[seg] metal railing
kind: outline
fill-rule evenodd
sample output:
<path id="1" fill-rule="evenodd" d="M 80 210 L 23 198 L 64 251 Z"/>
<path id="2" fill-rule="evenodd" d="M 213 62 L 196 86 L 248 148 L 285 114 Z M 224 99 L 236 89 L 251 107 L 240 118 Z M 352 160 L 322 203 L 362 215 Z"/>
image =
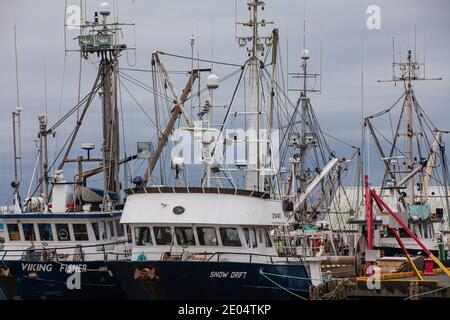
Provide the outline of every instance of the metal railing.
<path id="1" fill-rule="evenodd" d="M 270 263 L 274 264 L 275 263 L 285 262 L 288 263 L 296 262 L 303 263 L 303 257 L 298 255 L 285 256 L 273 255 L 268 255 L 255 253 L 235 252 L 215 252 L 205 261 L 209 261 L 208 262 L 212 261 L 214 257 L 217 257 L 217 262 L 220 262 L 220 256 L 226 255 L 230 256 L 231 255 L 248 256 L 248 262 L 252 264 L 254 256 L 255 257 L 260 257 L 267 258 L 267 263 L 270 259 Z M 291 258 L 291 260 L 288 259 Z"/>
<path id="2" fill-rule="evenodd" d="M 109 255 L 115 255 L 117 261 L 121 255 L 125 257 L 131 256 L 131 252 L 127 252 L 126 247 L 127 241 L 119 241 L 117 242 L 88 245 L 79 245 L 59 247 L 50 247 L 36 248 L 32 247 L 25 249 L 1 249 L 0 252 L 1 257 L 0 261 L 5 261 L 5 258 L 20 258 L 17 260 L 30 261 L 59 261 L 66 260 L 70 255 L 78 257 L 75 261 L 85 261 L 85 256 L 102 255 L 103 257 L 103 261 L 112 260 L 108 259 Z M 122 245 L 124 245 L 123 252 L 112 251 L 106 247 Z M 88 248 L 101 248 L 96 252 L 84 252 Z M 68 250 L 75 250 L 71 253 L 67 253 Z"/>

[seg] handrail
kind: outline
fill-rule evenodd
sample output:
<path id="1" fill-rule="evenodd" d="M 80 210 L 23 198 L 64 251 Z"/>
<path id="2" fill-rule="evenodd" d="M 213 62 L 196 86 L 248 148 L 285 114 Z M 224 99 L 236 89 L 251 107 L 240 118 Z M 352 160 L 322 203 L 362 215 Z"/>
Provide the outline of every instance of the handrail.
<path id="1" fill-rule="evenodd" d="M 210 262 L 213 258 L 213 257 L 217 256 L 217 262 L 221 261 L 220 260 L 220 254 L 225 255 L 223 254 L 232 255 L 248 255 L 249 257 L 249 261 L 251 264 L 253 257 L 253 256 L 260 257 L 265 257 L 270 258 L 271 263 L 273 264 L 274 262 L 274 258 L 278 258 L 283 260 L 286 259 L 286 262 L 289 262 L 289 258 L 297 259 L 301 262 L 303 262 L 303 256 L 297 255 L 288 256 L 270 255 L 256 253 L 240 252 L 214 252 L 206 261 Z"/>
<path id="2" fill-rule="evenodd" d="M 6 251 L 9 252 L 18 252 L 34 250 L 35 251 L 45 251 L 49 250 L 68 249 L 91 248 L 94 247 L 102 247 L 111 245 L 128 243 L 127 239 L 122 241 L 108 243 L 104 243 L 91 245 L 84 245 L 80 244 L 72 246 L 64 247 L 53 247 L 37 248 L 29 249 L 31 248 L 25 249 L 0 249 L 0 252 Z"/>
<path id="3" fill-rule="evenodd" d="M 124 240 L 110 243 L 106 243 L 91 245 L 82 245 L 78 244 L 74 246 L 56 247 L 35 248 L 19 249 L 4 249 L 0 250 L 0 252 L 3 252 L 3 255 L 0 261 L 5 261 L 6 257 L 20 258 L 20 260 L 29 260 L 29 257 L 33 257 L 40 261 L 50 261 L 54 260 L 58 261 L 68 257 L 70 255 L 66 253 L 61 253 L 61 250 L 71 250 L 69 249 L 79 250 L 79 253 L 75 252 L 74 255 L 80 254 L 80 261 L 85 261 L 85 256 L 96 255 L 103 254 L 103 261 L 108 261 L 108 255 L 116 255 L 116 261 L 120 255 L 127 256 L 127 253 L 122 253 L 111 251 L 107 251 L 106 247 L 113 245 L 125 244 L 129 242 Z M 94 248 L 97 247 L 101 247 L 102 250 L 95 252 L 86 252 L 82 249 L 89 248 Z M 58 254 L 58 249 L 60 251 Z"/>

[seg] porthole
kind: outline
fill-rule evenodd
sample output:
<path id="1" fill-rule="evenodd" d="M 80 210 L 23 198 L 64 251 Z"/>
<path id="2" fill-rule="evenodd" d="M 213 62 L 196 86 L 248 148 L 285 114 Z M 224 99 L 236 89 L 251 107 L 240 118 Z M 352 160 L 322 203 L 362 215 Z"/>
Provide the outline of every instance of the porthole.
<path id="1" fill-rule="evenodd" d="M 185 212 L 185 208 L 181 206 L 177 206 L 173 208 L 173 213 L 177 215 L 183 214 Z"/>

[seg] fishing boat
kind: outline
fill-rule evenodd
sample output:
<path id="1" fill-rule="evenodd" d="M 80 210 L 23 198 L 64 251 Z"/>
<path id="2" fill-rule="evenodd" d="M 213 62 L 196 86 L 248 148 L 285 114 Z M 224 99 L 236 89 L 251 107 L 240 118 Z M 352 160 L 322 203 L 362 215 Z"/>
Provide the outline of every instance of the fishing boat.
<path id="1" fill-rule="evenodd" d="M 372 138 L 383 167 L 380 187 L 371 187 L 387 205 L 401 220 L 397 220 L 384 208 L 375 207 L 364 210 L 374 212 L 359 219 L 351 219 L 349 223 L 360 226 L 361 237 L 358 245 L 362 252 L 368 248 L 371 253 L 371 262 L 384 256 L 405 256 L 405 248 L 408 254 L 422 256 L 431 253 L 444 263 L 448 265 L 450 256 L 448 235 L 449 225 L 448 214 L 449 210 L 448 173 L 444 136 L 449 131 L 440 129 L 433 123 L 432 116 L 427 114 L 426 108 L 421 105 L 412 87 L 415 81 L 438 80 L 442 78 L 428 78 L 425 74 L 425 64 L 417 61 L 415 53 L 409 50 L 405 61 L 393 62 L 393 78 L 382 82 L 401 83 L 404 91 L 394 104 L 387 109 L 366 117 L 364 123 L 368 135 Z M 390 122 L 391 126 L 391 137 L 376 127 Z M 394 113 L 400 109 L 397 121 L 393 123 Z M 365 190 L 369 190 L 368 184 Z"/>
<path id="2" fill-rule="evenodd" d="M 273 117 L 278 107 L 273 97 L 283 94 L 275 80 L 278 42 L 278 30 L 274 29 L 270 35 L 260 36 L 259 28 L 271 24 L 257 16 L 266 3 L 259 0 L 249 0 L 247 4 L 251 18 L 240 25 L 251 28 L 251 35 L 237 38 L 239 45 L 247 50 L 249 58 L 242 64 L 230 64 L 238 68 L 221 81 L 237 75 L 238 80 L 229 103 L 221 115 L 213 97 L 221 82 L 210 68 L 193 68 L 194 60 L 198 65 L 203 60 L 191 58 L 192 66 L 185 86 L 178 97 L 160 56 L 170 54 L 158 51 L 152 54 L 153 88 L 156 110 L 160 109 L 158 98 L 171 96 L 164 112 L 156 113 L 157 146 L 153 148 L 151 143 L 138 143 L 138 154 L 120 159 L 117 102 L 118 57 L 127 47 L 116 42 L 120 24 L 106 22 L 111 12 L 108 4 L 102 3 L 99 12 L 104 21 L 99 22 L 97 12 L 94 22 L 85 22 L 78 40 L 82 57 L 100 56 L 97 77 L 92 90 L 63 120 L 83 106 L 73 133 L 77 134 L 92 98 L 101 90 L 103 113 L 102 158 L 91 158 L 89 152 L 94 147 L 88 143 L 81 146 L 88 152 L 88 158 L 67 159 L 75 138 L 73 134 L 69 139 L 62 164 L 51 178 L 46 156 L 47 138 L 62 121 L 47 129 L 46 117 L 40 117 L 40 164 L 42 168 L 40 196 L 27 198 L 22 208 L 18 191 L 19 179 L 15 180 L 15 212 L 1 215 L 6 227 L 5 248 L 1 250 L 0 285 L 2 297 L 11 299 L 307 299 L 310 285 L 322 282 L 319 257 L 305 257 L 290 253 L 279 254 L 272 237 L 290 225 L 283 208 L 284 188 L 282 181 L 283 169 L 278 162 L 279 148 L 270 130 L 275 128 Z M 170 139 L 181 133 L 192 138 L 202 167 L 199 186 L 189 184 L 184 155 L 172 155 Z M 143 159 L 147 166 L 144 175 L 131 178 L 136 187 L 126 189 L 123 198 L 119 176 L 119 166 L 137 158 Z M 248 132 L 243 136 L 234 131 L 221 140 L 220 136 L 231 126 L 233 117 L 241 117 Z M 65 163 L 78 163 L 78 171 L 74 182 L 65 182 L 62 170 Z M 103 190 L 87 187 L 87 178 L 100 173 L 105 177 Z M 245 152 L 230 162 L 224 162 L 223 155 L 229 150 L 243 146 Z M 236 102 L 238 92 L 248 80 L 250 94 L 243 94 L 241 107 L 248 104 L 248 110 L 239 109 Z M 190 114 L 186 110 L 187 101 L 199 96 L 199 106 L 192 106 Z M 261 58 L 270 50 L 272 75 Z M 102 163 L 99 167 L 85 171 L 82 166 L 86 161 Z M 200 88 L 200 76 L 208 72 L 205 89 Z M 170 155 L 171 171 L 165 171 L 164 160 Z M 267 76 L 273 80 L 268 82 L 270 98 L 266 97 Z M 201 101 L 201 92 L 208 92 L 207 100 Z M 200 107 L 196 120 L 192 110 Z M 48 187 L 49 180 L 53 185 L 50 198 Z M 198 93 L 193 91 L 196 81 L 199 85 Z M 239 187 L 236 178 L 243 176 Z M 163 83 L 162 88 L 157 89 L 156 83 Z M 182 121 L 186 126 L 176 128 Z M 155 168 L 160 167 L 158 178 Z M 220 114 L 223 121 L 216 121 Z"/>
<path id="3" fill-rule="evenodd" d="M 97 297 L 101 299 L 124 298 L 114 275 L 104 264 L 110 260 L 130 260 L 129 230 L 120 221 L 123 202 L 119 180 L 119 165 L 135 158 L 119 159 L 118 131 L 116 81 L 119 56 L 126 46 L 113 44 L 113 35 L 120 30 L 120 24 L 106 22 L 111 10 L 107 3 L 101 3 L 99 12 L 103 19 L 100 23 L 97 12 L 93 22 L 84 21 L 83 33 L 78 38 L 82 57 L 87 57 L 88 52 L 100 56 L 97 77 L 90 92 L 53 125 L 48 125 L 46 116 L 39 116 L 38 147 L 35 169 L 39 178 L 36 187 L 32 193 L 32 179 L 27 197 L 22 201 L 20 194 L 21 173 L 20 126 L 22 109 L 18 99 L 16 110 L 13 114 L 13 123 L 15 178 L 11 185 L 14 190 L 14 204 L 10 210 L 2 210 L 0 217 L 4 224 L 4 245 L 0 252 L 0 297 L 6 299 L 74 299 Z M 89 153 L 96 147 L 90 143 L 82 143 L 81 148 L 87 151 L 87 157 L 79 156 L 74 159 L 68 158 L 91 102 L 97 94 L 102 97 L 103 142 L 101 157 L 92 158 Z M 50 164 L 48 157 L 48 138 L 54 136 L 58 127 L 77 112 L 75 126 L 59 154 L 63 155 L 58 167 L 50 174 L 58 158 Z M 78 168 L 74 181 L 66 181 L 63 174 L 65 166 L 70 163 L 76 163 Z M 89 187 L 87 178 L 100 173 L 105 177 L 103 189 Z M 98 167 L 85 171 L 83 166 L 90 163 L 101 163 Z"/>

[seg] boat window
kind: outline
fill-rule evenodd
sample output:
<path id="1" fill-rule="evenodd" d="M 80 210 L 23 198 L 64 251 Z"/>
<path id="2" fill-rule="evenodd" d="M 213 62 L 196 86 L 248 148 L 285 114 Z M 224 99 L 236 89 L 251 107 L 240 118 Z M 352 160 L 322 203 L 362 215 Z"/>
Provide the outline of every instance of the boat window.
<path id="1" fill-rule="evenodd" d="M 214 227 L 197 227 L 196 229 L 200 245 L 205 246 L 217 246 L 218 244 L 217 238 L 216 231 Z"/>
<path id="2" fill-rule="evenodd" d="M 187 227 L 175 227 L 175 231 L 177 242 L 180 246 L 186 245 L 190 246 L 190 245 L 194 246 L 196 245 L 193 228 Z"/>
<path id="3" fill-rule="evenodd" d="M 24 235 L 25 240 L 34 241 L 36 240 L 35 230 L 34 229 L 34 225 L 31 223 L 24 223 L 22 224 Z"/>
<path id="4" fill-rule="evenodd" d="M 42 241 L 53 241 L 53 236 L 51 224 L 47 224 L 47 223 L 45 224 L 38 224 L 38 228 L 41 242 Z"/>
<path id="5" fill-rule="evenodd" d="M 57 236 L 59 241 L 70 241 L 70 235 L 69 231 L 68 224 L 55 224 L 56 228 Z"/>
<path id="6" fill-rule="evenodd" d="M 258 229 L 258 235 L 259 243 L 263 244 L 261 243 L 263 243 L 262 233 L 262 229 Z"/>
<path id="7" fill-rule="evenodd" d="M 131 227 L 128 225 L 126 225 L 127 235 L 128 242 L 131 243 L 132 241 L 132 234 Z"/>
<path id="8" fill-rule="evenodd" d="M 272 247 L 272 244 L 270 236 L 267 230 L 268 229 L 264 229 L 263 233 L 264 232 L 265 243 L 266 247 Z"/>
<path id="9" fill-rule="evenodd" d="M 152 245 L 152 241 L 151 237 L 150 228 L 148 227 L 136 227 L 134 228 L 135 236 L 135 244 L 139 246 Z"/>
<path id="10" fill-rule="evenodd" d="M 96 240 L 100 240 L 99 235 L 99 230 L 98 223 L 94 222 L 96 223 L 92 223 L 92 226 L 93 230 Z"/>
<path id="11" fill-rule="evenodd" d="M 100 222 L 99 223 L 99 230 L 100 238 L 103 240 L 107 239 L 107 235 L 106 222 L 102 221 Z"/>
<path id="12" fill-rule="evenodd" d="M 171 228 L 169 227 L 154 227 L 153 230 L 154 230 L 155 240 L 157 245 L 171 245 L 172 243 L 172 239 Z"/>
<path id="13" fill-rule="evenodd" d="M 114 230 L 113 223 L 112 221 L 108 221 L 107 223 L 109 226 L 110 236 L 111 238 L 115 236 Z"/>
<path id="14" fill-rule="evenodd" d="M 101 221 L 100 222 L 96 222 L 92 223 L 92 225 L 96 239 L 97 240 L 102 240 L 107 239 L 106 227 L 105 222 Z"/>
<path id="15" fill-rule="evenodd" d="M 21 239 L 20 235 L 19 228 L 18 224 L 7 224 L 7 228 L 9 236 L 10 241 L 20 241 Z"/>
<path id="16" fill-rule="evenodd" d="M 235 228 L 220 228 L 220 233 L 223 246 L 233 246 L 238 247 L 236 246 L 241 246 L 241 239 L 240 241 L 238 230 Z"/>
<path id="17" fill-rule="evenodd" d="M 124 235 L 124 226 L 120 224 L 120 220 L 118 219 L 116 219 L 115 222 L 116 227 L 116 231 L 117 237 L 123 237 Z"/>
<path id="18" fill-rule="evenodd" d="M 256 248 L 257 246 L 256 232 L 254 228 L 243 228 L 244 233 L 246 242 L 248 247 L 251 248 Z"/>
<path id="19" fill-rule="evenodd" d="M 74 236 L 76 241 L 88 241 L 89 239 L 87 228 L 86 224 L 83 223 L 79 224 L 75 224 L 74 222 L 73 227 Z"/>

